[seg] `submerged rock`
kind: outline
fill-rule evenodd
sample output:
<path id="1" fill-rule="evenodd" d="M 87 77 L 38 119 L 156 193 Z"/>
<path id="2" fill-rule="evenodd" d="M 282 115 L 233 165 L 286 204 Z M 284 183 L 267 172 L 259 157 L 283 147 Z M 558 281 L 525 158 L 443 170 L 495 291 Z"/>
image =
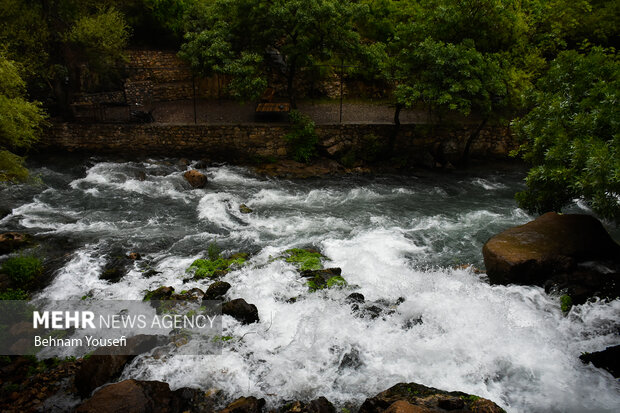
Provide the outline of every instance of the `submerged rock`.
<path id="1" fill-rule="evenodd" d="M 262 165 L 256 168 L 257 173 L 279 178 L 300 179 L 304 179 L 329 175 L 341 174 L 345 172 L 344 167 L 336 161 L 327 159 L 321 159 L 311 164 L 300 163 L 292 160 L 284 160 L 277 163 L 271 163 Z"/>
<path id="2" fill-rule="evenodd" d="M 238 298 L 222 304 L 222 313 L 230 316 L 234 318 L 244 324 L 251 324 L 259 321 L 259 317 L 257 307 L 253 304 L 248 304 L 244 299 Z"/>
<path id="3" fill-rule="evenodd" d="M 128 259 L 133 260 L 141 260 L 141 254 L 137 252 L 132 252 L 127 255 L 127 257 Z"/>
<path id="4" fill-rule="evenodd" d="M 360 408 L 358 413 L 415 413 L 422 412 L 426 413 L 451 411 L 497 413 L 504 412 L 504 410 L 491 401 L 477 396 L 461 392 L 450 392 L 428 387 L 415 383 L 399 383 L 371 398 L 366 399 Z"/>
<path id="5" fill-rule="evenodd" d="M 585 363 L 592 363 L 596 367 L 604 369 L 611 373 L 616 378 L 620 378 L 620 345 L 615 345 L 617 346 L 608 347 L 604 350 L 596 352 L 581 354 L 580 359 Z"/>
<path id="6" fill-rule="evenodd" d="M 204 188 L 207 183 L 207 177 L 199 171 L 194 169 L 184 172 L 183 176 L 190 185 L 194 188 Z"/>
<path id="7" fill-rule="evenodd" d="M 206 169 L 208 165 L 208 162 L 205 160 L 199 160 L 192 166 L 196 169 Z"/>
<path id="8" fill-rule="evenodd" d="M 239 211 L 244 214 L 248 214 L 253 212 L 253 210 L 245 205 L 246 204 L 241 204 L 239 207 Z"/>
<path id="9" fill-rule="evenodd" d="M 600 273 L 592 278 L 592 272 L 579 265 L 588 262 L 603 262 L 610 261 L 616 266 L 620 257 L 620 246 L 612 239 L 599 221 L 592 216 L 576 214 L 562 215 L 550 212 L 524 225 L 509 229 L 489 239 L 482 249 L 487 273 L 491 282 L 495 284 L 505 284 L 544 285 L 548 280 L 558 279 L 551 284 L 557 284 L 564 278 L 564 284 L 573 284 L 573 288 L 580 286 L 584 288 L 580 295 L 584 297 L 591 296 L 603 290 L 614 290 L 614 284 L 617 279 L 617 274 L 613 269 L 606 274 Z"/>

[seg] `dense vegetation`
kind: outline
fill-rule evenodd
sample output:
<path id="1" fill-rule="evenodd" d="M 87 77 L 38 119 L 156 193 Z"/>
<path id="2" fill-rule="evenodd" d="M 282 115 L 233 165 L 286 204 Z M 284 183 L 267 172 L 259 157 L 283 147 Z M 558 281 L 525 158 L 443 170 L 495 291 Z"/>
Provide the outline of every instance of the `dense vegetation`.
<path id="1" fill-rule="evenodd" d="M 425 108 L 436 122 L 444 122 L 446 113 L 456 111 L 478 120 L 480 130 L 489 120 L 513 121 L 524 143 L 520 155 L 532 165 L 527 190 L 517 196 L 520 204 L 532 211 L 558 210 L 576 198 L 583 198 L 602 216 L 619 219 L 619 164 L 617 24 L 620 19 L 620 2 L 605 0 L 346 0 L 153 0 L 55 1 L 0 0 L 0 35 L 2 62 L 2 106 L 9 104 L 22 115 L 1 119 L 0 156 L 3 180 L 24 177 L 15 150 L 29 147 L 24 142 L 34 143 L 43 117 L 37 103 L 28 103 L 24 87 L 5 88 L 6 72 L 16 73 L 27 83 L 30 99 L 41 101 L 51 114 L 70 117 L 69 104 L 77 91 L 96 91 L 114 87 L 122 77 L 119 69 L 126 46 L 176 48 L 199 75 L 221 74 L 227 76 L 229 94 L 243 100 L 257 99 L 275 75 L 285 79 L 286 94 L 295 108 L 299 78 L 319 81 L 346 70 L 348 76 L 390 91 L 397 126 L 401 108 Z M 465 149 L 463 159 L 477 133 L 473 133 Z M 21 122 L 28 127 L 20 128 L 9 122 Z"/>

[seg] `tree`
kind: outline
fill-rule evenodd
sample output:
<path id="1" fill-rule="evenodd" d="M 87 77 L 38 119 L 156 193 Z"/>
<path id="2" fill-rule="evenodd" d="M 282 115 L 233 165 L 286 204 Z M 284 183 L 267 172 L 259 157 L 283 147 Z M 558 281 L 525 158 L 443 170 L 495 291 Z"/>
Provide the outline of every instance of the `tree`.
<path id="1" fill-rule="evenodd" d="M 559 211 L 577 198 L 583 198 L 593 210 L 603 217 L 620 221 L 620 66 L 617 54 L 596 47 L 586 54 L 570 51 L 561 52 L 551 64 L 549 71 L 537 82 L 537 89 L 530 98 L 532 110 L 515 123 L 515 131 L 525 141 L 520 149 L 521 157 L 532 166 L 526 178 L 527 189 L 517 194 L 518 204 L 532 212 Z"/>
<path id="2" fill-rule="evenodd" d="M 13 152 L 27 150 L 38 140 L 45 115 L 38 102 L 30 102 L 25 99 L 25 83 L 21 77 L 15 63 L 0 55 L 0 181 L 17 181 L 27 178 L 28 172 L 23 165 L 24 159 Z"/>
<path id="3" fill-rule="evenodd" d="M 2 21 L 0 28 L 0 39 L 3 43 L 6 56 L 29 70 L 25 74 L 31 90 L 44 100 L 51 94 L 64 115 L 70 116 L 69 106 L 71 95 L 80 89 L 82 77 L 81 68 L 86 64 L 95 81 L 103 82 L 112 74 L 129 38 L 129 28 L 125 23 L 123 15 L 113 7 L 114 0 L 101 1 L 89 0 L 60 0 L 40 2 L 21 0 L 0 0 L 0 17 Z"/>
<path id="4" fill-rule="evenodd" d="M 359 46 L 359 36 L 352 25 L 352 16 L 358 6 L 354 3 L 335 0 L 276 0 L 269 2 L 258 2 L 250 0 L 215 0 L 196 9 L 186 41 L 181 48 L 181 56 L 188 60 L 196 72 L 202 75 L 223 74 L 231 76 L 236 80 L 228 86 L 234 96 L 253 100 L 263 91 L 267 84 L 266 74 L 270 71 L 280 73 L 285 77 L 287 93 L 292 106 L 296 106 L 295 82 L 302 68 L 330 60 L 338 57 L 343 58 L 354 53 Z"/>

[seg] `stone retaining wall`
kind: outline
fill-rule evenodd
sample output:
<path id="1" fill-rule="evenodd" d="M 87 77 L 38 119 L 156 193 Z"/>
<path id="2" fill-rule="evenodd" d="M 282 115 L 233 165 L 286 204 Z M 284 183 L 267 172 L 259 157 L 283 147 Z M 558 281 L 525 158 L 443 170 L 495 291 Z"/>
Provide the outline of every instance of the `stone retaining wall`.
<path id="1" fill-rule="evenodd" d="M 255 124 L 233 125 L 175 124 L 81 124 L 63 123 L 52 126 L 41 143 L 42 150 L 59 150 L 136 156 L 140 155 L 187 156 L 208 158 L 215 161 L 245 162 L 255 160 L 279 159 L 291 157 L 291 149 L 284 138 L 289 129 L 287 124 Z M 434 128 L 427 125 L 402 125 L 395 141 L 395 154 L 400 163 L 430 166 L 444 165 L 457 160 L 473 127 Z M 394 125 L 376 125 L 345 124 L 341 125 L 321 125 L 316 128 L 320 138 L 319 149 L 322 155 L 352 164 L 368 163 L 383 149 L 394 133 Z M 491 127 L 483 130 L 471 149 L 471 157 L 491 160 L 508 158 L 508 152 L 517 146 L 506 127 Z"/>

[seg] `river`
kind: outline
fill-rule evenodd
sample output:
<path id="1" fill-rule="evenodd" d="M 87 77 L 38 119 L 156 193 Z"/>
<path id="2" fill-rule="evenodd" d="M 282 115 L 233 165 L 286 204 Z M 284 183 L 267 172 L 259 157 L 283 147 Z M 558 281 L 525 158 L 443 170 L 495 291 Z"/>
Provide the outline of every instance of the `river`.
<path id="1" fill-rule="evenodd" d="M 0 188 L 1 206 L 13 211 L 0 221 L 0 231 L 15 230 L 68 240 L 74 247 L 67 261 L 37 298 L 78 299 L 87 293 L 96 299 L 142 299 L 146 291 L 168 284 L 178 291 L 195 287 L 205 290 L 209 280 L 184 282 L 186 268 L 197 258 L 203 258 L 208 245 L 215 242 L 225 253 L 250 252 L 249 263 L 221 278 L 233 285 L 227 296 L 243 299 L 258 306 L 261 323 L 242 325 L 226 315 L 223 334 L 233 337 L 218 356 L 137 357 L 125 371 L 122 377 L 166 381 L 174 388 L 186 386 L 222 390 L 230 394 L 264 396 L 271 404 L 281 399 L 310 399 L 323 395 L 339 407 L 353 405 L 399 382 L 416 382 L 441 389 L 463 391 L 491 399 L 511 412 L 558 412 L 615 411 L 620 405 L 619 385 L 610 374 L 579 362 L 581 352 L 599 350 L 618 342 L 619 302 L 593 302 L 574 307 L 567 316 L 562 314 L 558 297 L 550 297 L 540 287 L 488 285 L 484 274 L 462 264 L 483 268 L 481 247 L 491 235 L 534 218 L 516 206 L 512 195 L 523 186 L 524 169 L 515 166 L 446 173 L 423 172 L 409 176 L 349 176 L 297 181 L 263 178 L 242 167 L 218 165 L 206 169 L 209 182 L 205 189 L 190 189 L 176 160 L 114 161 L 95 158 L 81 159 L 63 158 L 30 165 L 40 183 Z M 304 281 L 290 263 L 272 259 L 291 247 L 313 247 L 329 258 L 325 267 L 340 267 L 350 287 L 309 293 Z M 116 250 L 140 252 L 143 259 L 115 284 L 99 278 L 107 260 Z M 384 310 L 376 319 L 352 310 L 344 299 L 353 291 L 363 294 L 368 302 Z M 144 262 L 159 273 L 144 278 Z M 254 212 L 242 215 L 239 204 L 246 204 Z"/>

